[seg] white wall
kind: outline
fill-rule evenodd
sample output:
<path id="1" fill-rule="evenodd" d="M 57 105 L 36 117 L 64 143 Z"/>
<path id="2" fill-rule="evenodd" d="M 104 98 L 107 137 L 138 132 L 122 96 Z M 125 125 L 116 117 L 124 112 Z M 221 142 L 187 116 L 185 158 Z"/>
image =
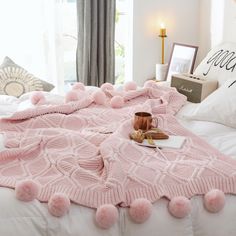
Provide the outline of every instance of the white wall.
<path id="1" fill-rule="evenodd" d="M 168 62 L 169 57 L 173 41 L 192 45 L 199 45 L 199 21 L 200 7 L 199 0 L 133 0 L 133 66 L 133 80 L 142 85 L 146 79 L 151 78 L 155 76 L 155 64 L 160 62 L 161 56 L 161 42 L 158 36 L 159 32 L 159 24 L 161 21 L 165 22 L 168 37 L 166 40 L 166 57 L 165 62 Z"/>
<path id="2" fill-rule="evenodd" d="M 224 41 L 232 42 L 236 42 L 236 0 L 200 0 L 200 37 L 199 58 L 202 59 L 212 47 Z"/>
<path id="3" fill-rule="evenodd" d="M 211 47 L 211 0 L 200 0 L 199 22 L 199 42 L 198 59 L 197 63 L 199 63 L 205 56 Z"/>
<path id="4" fill-rule="evenodd" d="M 223 37 L 224 41 L 229 41 L 236 42 L 236 1 L 234 0 L 223 0 L 225 1 L 224 16 L 224 35 Z"/>

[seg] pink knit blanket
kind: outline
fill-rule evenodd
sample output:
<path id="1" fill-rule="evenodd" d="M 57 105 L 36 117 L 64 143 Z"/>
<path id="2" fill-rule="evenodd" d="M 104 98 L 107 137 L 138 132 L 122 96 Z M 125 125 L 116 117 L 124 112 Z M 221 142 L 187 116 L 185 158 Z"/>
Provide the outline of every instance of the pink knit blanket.
<path id="1" fill-rule="evenodd" d="M 157 86 L 153 88 L 145 88 L 137 91 L 123 92 L 106 92 L 107 98 L 106 105 L 96 105 L 91 95 L 87 94 L 80 101 L 57 105 L 44 105 L 16 113 L 11 118 L 0 120 L 0 130 L 5 136 L 5 145 L 6 149 L 0 152 L 0 186 L 14 188 L 18 180 L 33 179 L 41 186 L 38 200 L 47 202 L 52 194 L 58 192 L 65 193 L 73 202 L 90 207 L 96 208 L 103 204 L 110 203 L 116 205 L 128 206 L 134 199 L 142 197 L 146 198 L 153 202 L 164 196 L 170 199 L 176 196 L 183 195 L 189 197 L 199 194 L 203 194 L 215 187 L 227 193 L 236 193 L 236 162 L 230 158 L 225 156 L 198 137 L 194 135 L 179 124 L 173 115 L 177 112 L 186 101 L 185 97 L 177 93 L 175 89 Z M 152 113 L 158 120 L 158 126 L 168 134 L 186 136 L 186 141 L 181 149 L 164 148 L 155 150 L 151 148 L 139 146 L 129 139 L 129 134 L 132 130 L 132 119 L 136 111 L 144 111 Z M 124 97 L 125 103 L 124 107 L 117 109 L 111 108 L 109 101 L 117 93 Z"/>

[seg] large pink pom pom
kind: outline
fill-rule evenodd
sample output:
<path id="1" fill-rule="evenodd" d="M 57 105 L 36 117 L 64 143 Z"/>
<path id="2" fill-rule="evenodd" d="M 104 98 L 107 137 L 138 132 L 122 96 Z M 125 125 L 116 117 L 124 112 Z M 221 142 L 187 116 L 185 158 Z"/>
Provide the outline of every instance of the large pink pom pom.
<path id="1" fill-rule="evenodd" d="M 156 86 L 156 82 L 153 80 L 147 80 L 144 84 L 144 88 L 151 88 Z"/>
<path id="2" fill-rule="evenodd" d="M 79 99 L 79 95 L 77 91 L 75 90 L 71 90 L 73 91 L 69 91 L 66 95 L 65 100 L 66 103 L 73 101 L 78 101 Z"/>
<path id="3" fill-rule="evenodd" d="M 46 103 L 46 100 L 44 94 L 40 91 L 36 91 L 38 92 L 35 92 L 31 95 L 30 100 L 33 105 L 42 105 Z"/>
<path id="4" fill-rule="evenodd" d="M 27 201 L 31 201 L 37 198 L 39 191 L 39 187 L 37 183 L 32 180 L 24 180 L 17 183 L 15 189 L 16 198 L 19 200 L 29 202 Z"/>
<path id="5" fill-rule="evenodd" d="M 56 193 L 50 197 L 48 204 L 48 209 L 49 211 L 53 216 L 60 217 L 66 214 L 69 210 L 70 205 L 70 201 L 68 197 L 65 194 L 61 193 Z"/>
<path id="6" fill-rule="evenodd" d="M 95 219 L 99 227 L 104 228 L 102 229 L 107 229 L 114 225 L 118 218 L 118 211 L 116 207 L 110 204 L 106 204 L 101 206 L 97 209 Z"/>
<path id="7" fill-rule="evenodd" d="M 105 83 L 101 85 L 101 87 L 102 91 L 109 90 L 113 90 L 114 88 L 112 84 L 110 83 Z"/>
<path id="8" fill-rule="evenodd" d="M 106 96 L 104 92 L 100 90 L 97 91 L 92 94 L 92 95 L 95 103 L 99 105 L 104 105 L 106 101 Z"/>
<path id="9" fill-rule="evenodd" d="M 212 213 L 216 213 L 223 209 L 223 208 L 225 204 L 225 194 L 221 191 L 217 189 L 214 189 L 205 194 L 204 199 L 204 205 L 207 210 Z"/>
<path id="10" fill-rule="evenodd" d="M 111 99 L 110 103 L 112 108 L 120 108 L 124 106 L 124 101 L 123 97 L 119 96 L 115 96 Z"/>
<path id="11" fill-rule="evenodd" d="M 80 90 L 85 91 L 85 87 L 83 83 L 79 82 L 77 82 L 73 85 L 72 90 Z"/>
<path id="12" fill-rule="evenodd" d="M 151 215 L 152 211 L 152 205 L 150 201 L 146 199 L 142 198 L 134 200 L 130 206 L 129 212 L 130 216 L 133 220 L 134 222 L 138 223 L 142 223 L 146 221 Z"/>
<path id="13" fill-rule="evenodd" d="M 124 88 L 125 91 L 134 90 L 138 89 L 137 88 L 137 84 L 133 81 L 128 81 L 130 82 L 125 83 Z"/>
<path id="14" fill-rule="evenodd" d="M 169 204 L 168 208 L 170 213 L 174 216 L 178 218 L 183 218 L 189 214 L 190 214 L 191 210 L 191 205 L 190 200 L 185 197 L 181 196 L 177 197 L 174 197 L 169 203 Z"/>

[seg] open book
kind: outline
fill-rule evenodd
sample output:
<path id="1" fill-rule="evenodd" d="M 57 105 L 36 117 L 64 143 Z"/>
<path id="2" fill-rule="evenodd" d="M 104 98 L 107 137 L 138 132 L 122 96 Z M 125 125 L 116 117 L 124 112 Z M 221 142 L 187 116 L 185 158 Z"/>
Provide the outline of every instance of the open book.
<path id="1" fill-rule="evenodd" d="M 150 144 L 147 139 L 143 139 L 145 140 L 141 143 L 135 142 L 139 145 L 149 147 L 169 148 L 181 148 L 186 140 L 186 137 L 182 136 L 178 136 L 170 135 L 168 139 L 154 140 L 152 141 L 156 144 L 154 145 Z"/>

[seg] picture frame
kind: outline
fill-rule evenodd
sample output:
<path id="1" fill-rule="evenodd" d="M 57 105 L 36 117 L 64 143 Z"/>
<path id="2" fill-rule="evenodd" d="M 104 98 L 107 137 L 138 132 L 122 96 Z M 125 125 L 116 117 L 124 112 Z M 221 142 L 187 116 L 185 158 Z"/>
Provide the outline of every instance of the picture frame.
<path id="1" fill-rule="evenodd" d="M 188 73 L 192 74 L 193 72 L 194 66 L 196 59 L 198 48 L 198 46 L 189 45 L 185 44 L 177 43 L 173 43 L 172 49 L 167 69 L 166 78 L 167 81 L 171 81 L 171 76 L 174 74 Z"/>

